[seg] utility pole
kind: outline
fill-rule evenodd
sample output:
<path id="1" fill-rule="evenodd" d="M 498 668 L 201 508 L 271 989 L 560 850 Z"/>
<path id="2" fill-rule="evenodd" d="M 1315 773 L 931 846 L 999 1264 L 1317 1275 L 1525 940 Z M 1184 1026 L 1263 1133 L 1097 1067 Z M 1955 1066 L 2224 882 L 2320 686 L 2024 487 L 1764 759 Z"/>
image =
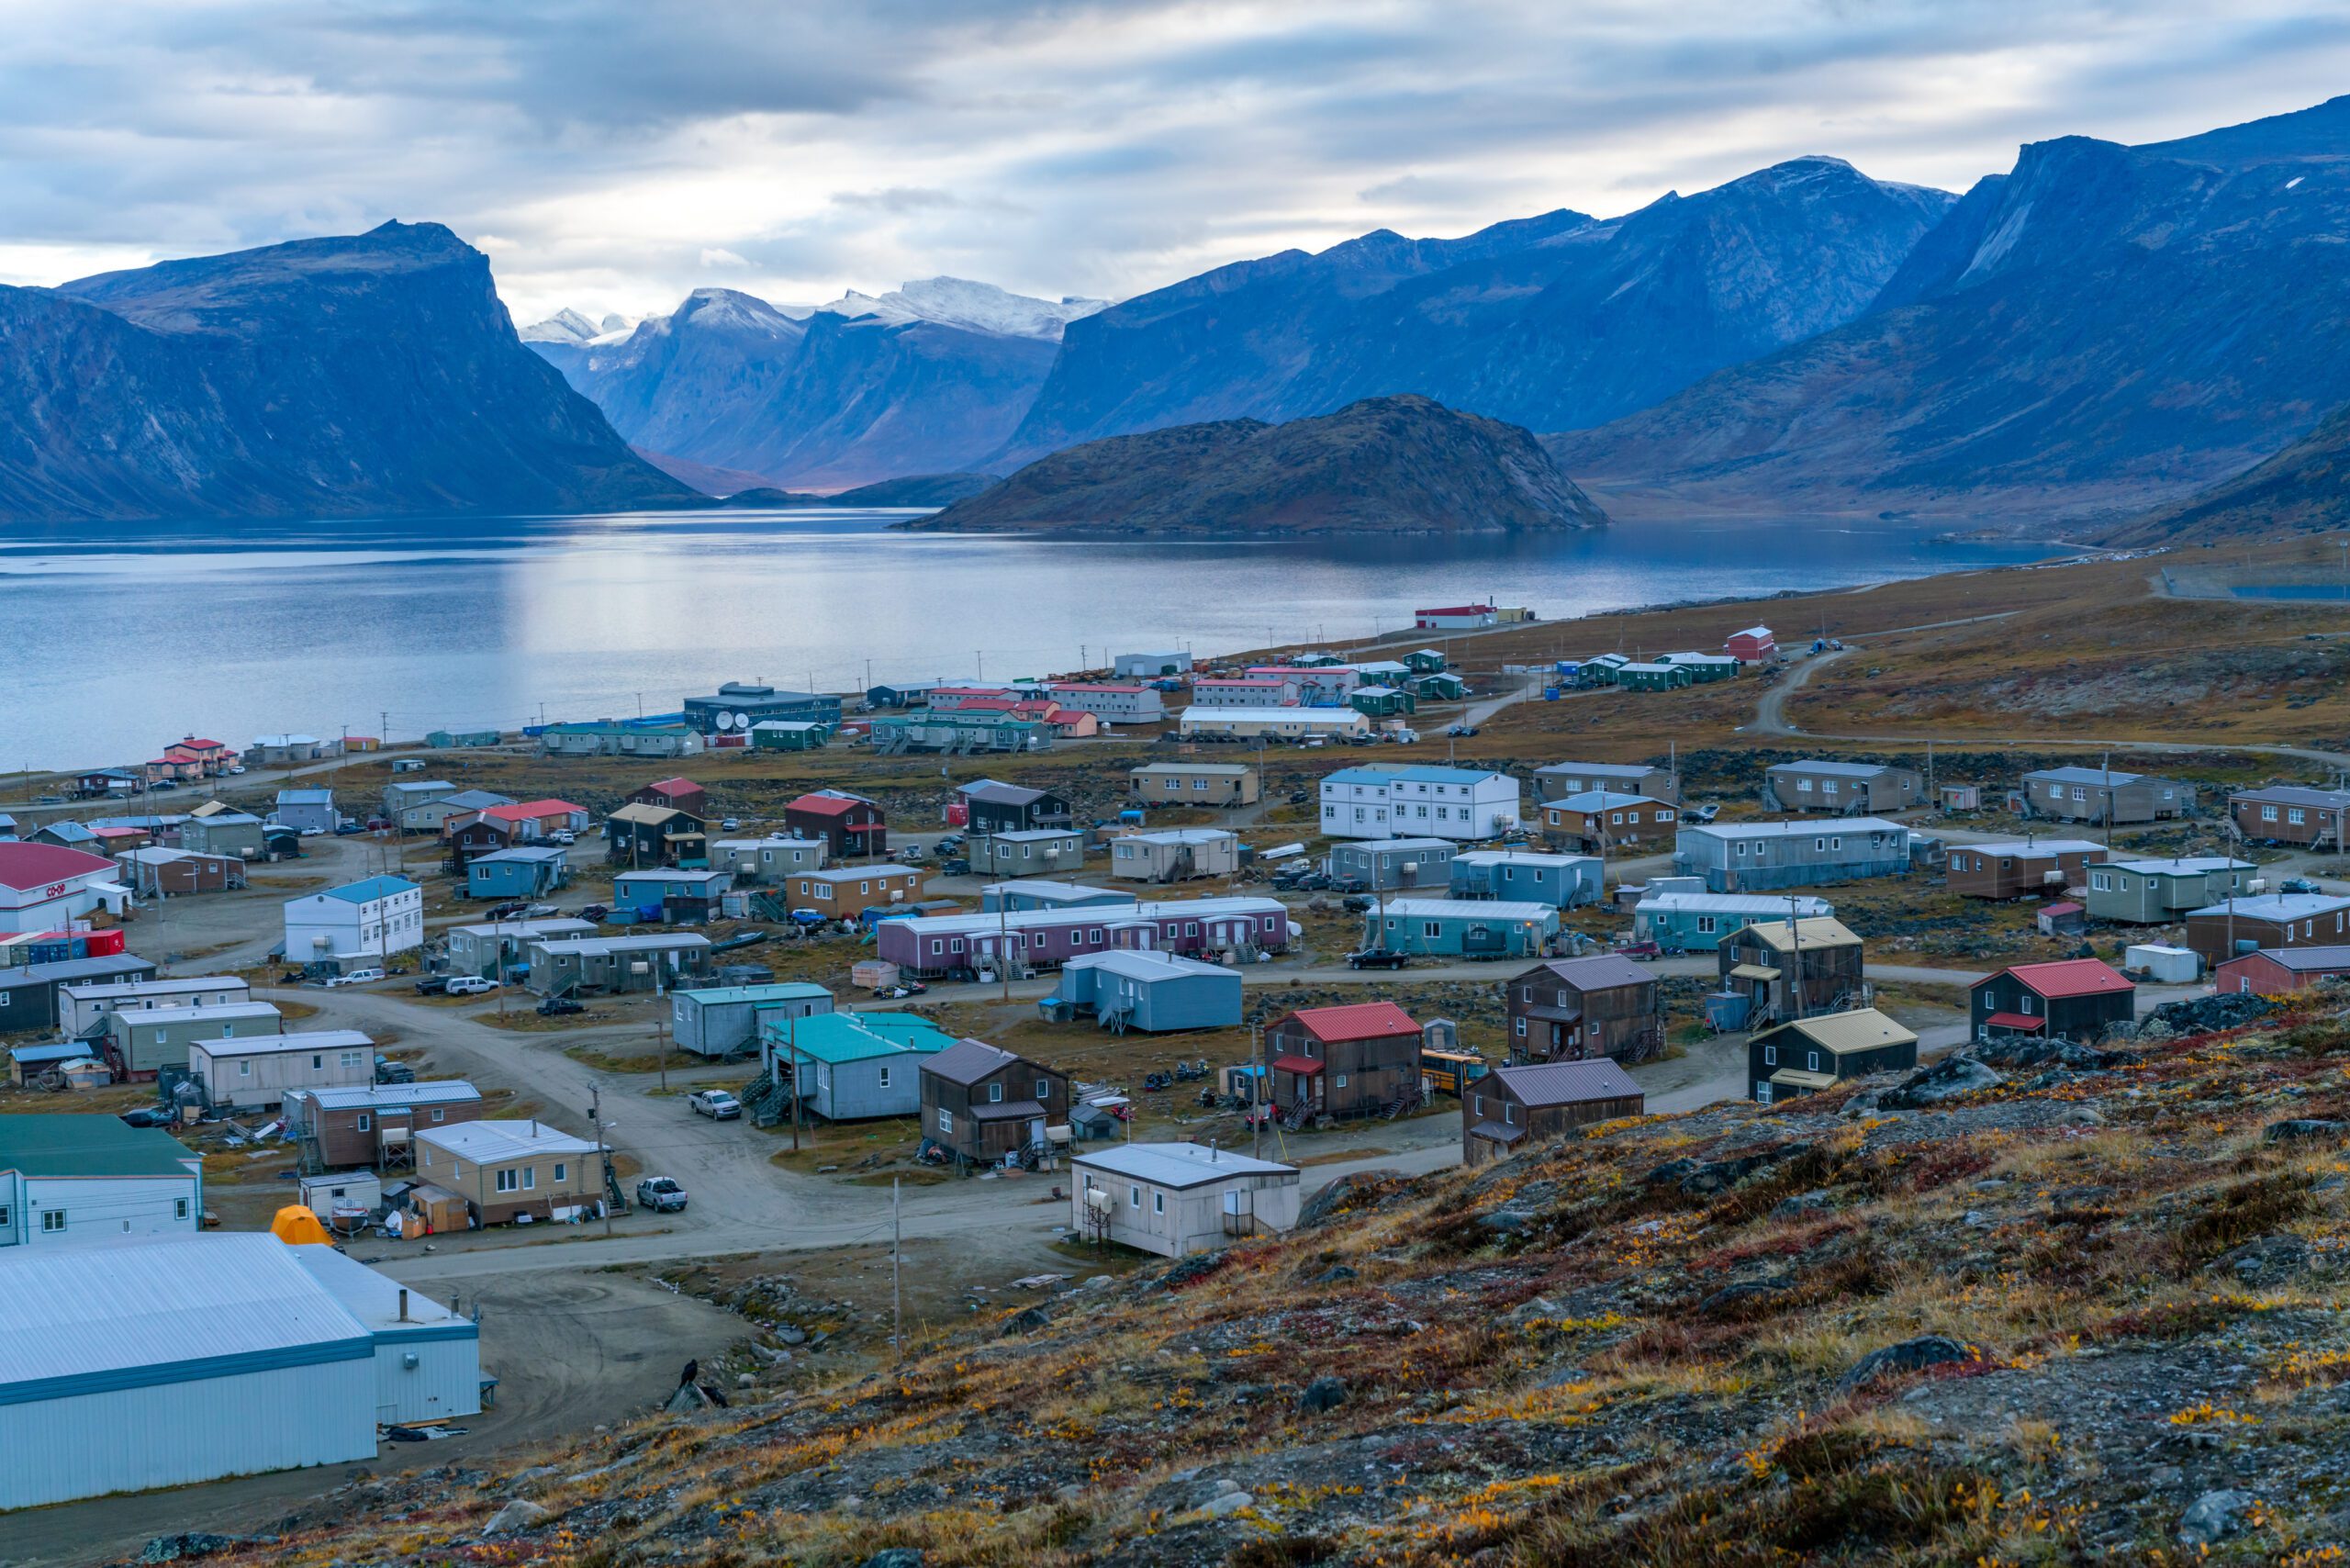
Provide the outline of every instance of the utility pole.
<path id="1" fill-rule="evenodd" d="M 900 1179 L 893 1176 L 891 1208 L 892 1234 L 892 1295 L 893 1343 L 899 1361 L 903 1360 L 902 1315 L 901 1275 L 901 1232 L 900 1212 Z"/>
<path id="2" fill-rule="evenodd" d="M 388 711 L 379 711 L 379 734 L 377 738 L 380 745 L 387 747 L 389 740 L 388 730 Z"/>
<path id="3" fill-rule="evenodd" d="M 999 973 L 1001 988 L 1000 996 L 1002 1001 L 1009 1002 L 1008 917 L 1004 898 L 999 890 L 998 903 L 999 924 L 999 938 L 995 958 Z"/>
<path id="4" fill-rule="evenodd" d="M 666 1093 L 666 1059 L 669 1048 L 666 1017 L 658 1017 L 656 1021 L 656 1038 L 658 1043 L 660 1087 Z"/>
<path id="5" fill-rule="evenodd" d="M 1261 1159 L 1263 1113 L 1270 1099 L 1270 1076 L 1263 1060 L 1264 1041 L 1261 1024 L 1251 1024 L 1251 1060 L 1255 1070 L 1250 1086 L 1251 1095 L 1252 1155 Z"/>
<path id="6" fill-rule="evenodd" d="M 600 1116 L 600 1082 L 591 1088 L 591 1119 L 595 1129 L 600 1171 L 606 1186 L 606 1192 L 599 1195 L 599 1206 L 603 1212 L 605 1234 L 608 1238 L 611 1236 L 611 1195 L 610 1190 L 614 1183 L 611 1173 L 611 1165 L 604 1137 L 604 1124 Z"/>

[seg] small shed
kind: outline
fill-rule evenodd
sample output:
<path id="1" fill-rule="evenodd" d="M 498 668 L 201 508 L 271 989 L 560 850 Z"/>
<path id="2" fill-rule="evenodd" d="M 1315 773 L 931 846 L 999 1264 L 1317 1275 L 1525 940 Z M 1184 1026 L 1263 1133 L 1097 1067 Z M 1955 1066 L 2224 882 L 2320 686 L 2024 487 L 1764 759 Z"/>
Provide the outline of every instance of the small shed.
<path id="1" fill-rule="evenodd" d="M 822 985 L 806 982 L 781 982 L 769 984 L 680 990 L 671 996 L 671 1038 L 678 1049 L 711 1059 L 755 1053 L 763 1025 L 773 1019 L 807 1017 L 834 1011 L 834 997 Z"/>
<path id="2" fill-rule="evenodd" d="M 1124 1143 L 1075 1156 L 1071 1162 L 1070 1227 L 1075 1236 L 1112 1242 L 1171 1258 L 1217 1250 L 1248 1237 L 1285 1232 L 1294 1226 L 1300 1209 L 1300 1170 L 1294 1167 L 1195 1143 Z"/>
<path id="3" fill-rule="evenodd" d="M 2041 935 L 2081 935 L 2087 929 L 2087 911 L 2078 902 L 2064 901 L 2042 906 L 2036 913 L 2036 926 Z"/>

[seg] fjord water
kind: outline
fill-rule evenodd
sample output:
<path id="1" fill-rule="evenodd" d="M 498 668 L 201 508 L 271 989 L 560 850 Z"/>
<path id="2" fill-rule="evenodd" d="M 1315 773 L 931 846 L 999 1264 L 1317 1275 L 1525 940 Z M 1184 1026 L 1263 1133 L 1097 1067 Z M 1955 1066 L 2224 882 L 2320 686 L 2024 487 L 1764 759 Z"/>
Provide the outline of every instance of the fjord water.
<path id="1" fill-rule="evenodd" d="M 1849 586 L 2053 555 L 2055 546 L 2011 541 L 1941 541 L 1913 525 L 1778 521 L 1625 526 L 1556 535 L 1292 540 L 1105 540 L 891 532 L 905 512 L 790 511 L 538 518 L 222 522 L 25 528 L 0 534 L 0 618 L 20 656 L 0 707 L 0 770 L 138 762 L 188 732 L 245 745 L 258 733 L 376 734 L 411 739 L 435 728 L 472 729 L 666 711 L 730 678 L 847 689 L 892 679 L 1021 677 L 1102 661 L 1105 651 L 1191 647 L 1202 655 L 1273 642 L 1349 637 L 1409 625 L 1412 609 L 1488 598 L 1534 608 L 1547 622 L 1641 605 Z M 1599 652 L 1603 628 L 1563 626 L 1558 652 Z"/>

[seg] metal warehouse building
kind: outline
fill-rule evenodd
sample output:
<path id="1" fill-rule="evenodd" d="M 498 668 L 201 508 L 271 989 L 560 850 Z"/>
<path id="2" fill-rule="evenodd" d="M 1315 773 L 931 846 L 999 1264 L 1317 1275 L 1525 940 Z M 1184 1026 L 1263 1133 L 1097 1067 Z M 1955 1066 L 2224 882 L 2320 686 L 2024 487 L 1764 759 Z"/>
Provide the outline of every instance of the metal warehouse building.
<path id="1" fill-rule="evenodd" d="M 0 1251 L 0 1508 L 16 1508 L 258 1473 L 374 1459 L 379 1403 L 376 1335 L 275 1236 L 246 1233 Z"/>

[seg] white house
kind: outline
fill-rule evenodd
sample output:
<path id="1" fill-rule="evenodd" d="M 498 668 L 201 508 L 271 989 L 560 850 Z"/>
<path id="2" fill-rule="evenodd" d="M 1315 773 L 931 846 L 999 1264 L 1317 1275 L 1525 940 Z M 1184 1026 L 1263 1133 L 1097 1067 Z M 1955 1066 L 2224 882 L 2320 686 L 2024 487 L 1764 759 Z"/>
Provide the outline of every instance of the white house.
<path id="1" fill-rule="evenodd" d="M 1192 656 L 1186 651 L 1125 653 L 1113 655 L 1113 673 L 1120 680 L 1136 679 L 1145 681 L 1188 673 L 1192 669 Z"/>
<path id="2" fill-rule="evenodd" d="M 1217 707 L 1194 705 L 1184 708 L 1180 718 L 1181 733 L 1187 737 L 1203 734 L 1230 734 L 1244 738 L 1302 740 L 1367 734 L 1372 731 L 1368 716 L 1352 708 L 1260 707 Z"/>
<path id="3" fill-rule="evenodd" d="M 1415 609 L 1415 628 L 1420 630 L 1475 630 L 1497 625 L 1500 618 L 1498 609 L 1492 604 L 1476 603 L 1464 605 Z"/>
<path id="4" fill-rule="evenodd" d="M 1321 830 L 1329 836 L 1359 838 L 1424 836 L 1466 841 L 1497 837 L 1521 824 L 1519 783 L 1506 775 L 1434 766 L 1397 767 L 1364 767 L 1342 768 L 1326 776 L 1320 784 Z"/>
<path id="5" fill-rule="evenodd" d="M 134 1237 L 197 1233 L 202 1209 L 202 1159 L 160 1129 L 130 1127 L 115 1116 L 64 1114 L 0 1115 L 0 1247 L 111 1241 Z"/>
<path id="6" fill-rule="evenodd" d="M 372 1037 L 356 1030 L 334 1029 L 191 1042 L 188 1047 L 189 1072 L 204 1091 L 207 1103 L 218 1110 L 241 1111 L 271 1108 L 282 1103 L 287 1091 L 365 1086 L 375 1082 L 375 1053 Z"/>
<path id="7" fill-rule="evenodd" d="M 118 881 L 118 867 L 102 856 L 45 843 L 10 840 L 0 842 L 0 933 L 33 933 L 67 929 L 103 908 L 119 913 L 128 905 L 130 891 Z"/>
<path id="8" fill-rule="evenodd" d="M 347 969 L 420 947 L 423 939 L 422 890 L 419 885 L 396 876 L 381 875 L 285 902 L 285 958 L 293 964 L 331 960 Z"/>
<path id="9" fill-rule="evenodd" d="M 251 1002 L 249 982 L 229 975 L 177 979 L 61 985 L 56 994 L 60 1033 L 69 1039 L 79 1038 L 99 1025 L 107 1014 L 130 1015 L 158 1009 L 197 1008 Z"/>
<path id="10" fill-rule="evenodd" d="M 1125 682 L 1052 682 L 1046 688 L 1050 698 L 1063 708 L 1091 713 L 1102 721 L 1112 722 L 1155 722 L 1165 716 L 1160 692 L 1153 686 Z"/>
<path id="11" fill-rule="evenodd" d="M 1194 1143 L 1116 1144 L 1072 1158 L 1071 1228 L 1079 1238 L 1099 1238 L 1170 1258 L 1219 1249 L 1235 1238 L 1286 1231 L 1295 1226 L 1301 1204 L 1299 1169 Z"/>

